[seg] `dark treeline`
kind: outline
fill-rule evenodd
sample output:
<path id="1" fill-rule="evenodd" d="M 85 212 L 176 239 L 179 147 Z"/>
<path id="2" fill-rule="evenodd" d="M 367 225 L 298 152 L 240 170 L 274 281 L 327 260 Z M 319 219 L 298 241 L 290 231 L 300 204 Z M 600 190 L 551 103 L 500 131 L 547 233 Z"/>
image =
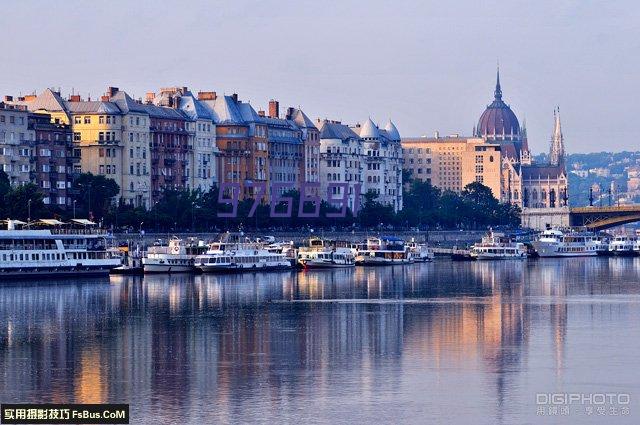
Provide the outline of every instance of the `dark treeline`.
<path id="1" fill-rule="evenodd" d="M 272 217 L 270 204 L 258 204 L 253 215 L 248 217 L 255 202 L 250 198 L 238 202 L 236 217 L 220 217 L 221 214 L 230 213 L 232 206 L 219 202 L 219 191 L 215 187 L 208 192 L 167 190 L 150 210 L 112 202 L 119 190 L 118 185 L 111 179 L 86 173 L 78 176 L 74 181 L 71 192 L 72 205 L 64 209 L 43 203 L 43 195 L 37 186 L 32 184 L 12 188 L 5 173 L 0 171 L 0 216 L 15 219 L 57 218 L 67 220 L 74 217 L 92 219 L 117 230 L 156 232 L 179 231 L 207 231 L 267 229 L 298 229 L 321 228 L 350 229 L 394 228 L 398 229 L 417 228 L 421 230 L 444 229 L 478 229 L 499 225 L 514 227 L 519 225 L 519 208 L 498 202 L 487 187 L 477 183 L 468 184 L 460 194 L 439 189 L 421 181 L 409 180 L 404 192 L 404 209 L 395 214 L 392 207 L 377 202 L 377 195 L 369 191 L 364 195 L 356 218 L 347 208 L 345 217 L 334 217 L 342 211 L 324 201 L 320 203 L 318 217 L 299 217 L 300 195 L 297 191 L 290 191 L 281 196 L 291 198 L 291 217 Z M 287 204 L 282 202 L 274 206 L 274 212 L 281 214 L 287 212 Z M 304 202 L 302 213 L 313 213 L 316 206 L 310 202 Z"/>

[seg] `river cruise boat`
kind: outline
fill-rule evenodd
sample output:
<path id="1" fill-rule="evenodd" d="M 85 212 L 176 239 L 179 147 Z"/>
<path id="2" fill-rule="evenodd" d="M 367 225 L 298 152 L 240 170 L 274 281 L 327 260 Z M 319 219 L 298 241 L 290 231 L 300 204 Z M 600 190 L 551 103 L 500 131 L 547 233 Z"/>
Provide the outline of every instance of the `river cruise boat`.
<path id="1" fill-rule="evenodd" d="M 528 251 L 526 245 L 520 242 L 515 242 L 509 237 L 502 233 L 498 233 L 491 231 L 488 235 L 483 238 L 481 242 L 473 245 L 469 254 L 472 259 L 479 260 L 500 260 L 513 259 L 522 260 L 527 258 Z"/>
<path id="2" fill-rule="evenodd" d="M 259 245 L 255 244 L 238 244 L 238 246 L 225 250 L 221 250 L 216 247 L 195 258 L 195 267 L 203 272 L 233 272 L 256 271 L 283 270 L 290 269 L 292 266 L 291 262 L 283 253 L 270 252 Z"/>
<path id="3" fill-rule="evenodd" d="M 403 240 L 395 237 L 384 237 L 380 238 L 368 238 L 365 244 L 360 245 L 356 257 L 356 265 L 383 265 L 408 264 L 413 262 L 408 248 L 405 244 Z"/>
<path id="4" fill-rule="evenodd" d="M 355 266 L 355 259 L 354 250 L 349 248 L 335 246 L 319 238 L 310 238 L 308 246 L 302 247 L 298 250 L 297 261 L 300 266 L 305 269 L 317 269 L 340 268 L 351 267 Z"/>
<path id="5" fill-rule="evenodd" d="M 541 233 L 538 239 L 533 242 L 533 246 L 538 256 L 543 257 L 565 257 L 588 256 L 593 256 L 597 255 L 598 239 L 595 234 L 588 232 L 576 232 L 570 231 L 565 233 L 559 230 L 553 229 L 548 229 Z"/>
<path id="6" fill-rule="evenodd" d="M 169 241 L 167 246 L 153 246 L 148 248 L 147 252 L 142 261 L 144 273 L 178 273 L 191 272 L 195 271 L 194 262 L 197 255 L 206 251 L 206 247 L 202 241 L 190 240 L 186 242 L 176 237 L 172 237 Z"/>
<path id="7" fill-rule="evenodd" d="M 626 235 L 617 235 L 610 241 L 609 246 L 609 250 L 611 255 L 618 256 L 633 256 L 638 255 L 637 246 L 638 248 L 638 242 L 636 238 L 632 236 Z"/>
<path id="8" fill-rule="evenodd" d="M 18 220 L 5 220 L 7 228 L 0 231 L 0 278 L 27 278 L 36 276 L 85 275 L 89 274 L 94 275 L 106 274 L 121 264 L 121 256 L 109 248 L 110 237 L 102 229 L 98 229 L 95 223 L 85 219 L 74 219 L 69 224 L 52 219 L 47 219 L 27 224 Z"/>
<path id="9" fill-rule="evenodd" d="M 413 241 L 407 244 L 409 251 L 410 258 L 414 262 L 429 262 L 434 261 L 435 255 L 432 249 L 425 244 L 420 244 Z"/>

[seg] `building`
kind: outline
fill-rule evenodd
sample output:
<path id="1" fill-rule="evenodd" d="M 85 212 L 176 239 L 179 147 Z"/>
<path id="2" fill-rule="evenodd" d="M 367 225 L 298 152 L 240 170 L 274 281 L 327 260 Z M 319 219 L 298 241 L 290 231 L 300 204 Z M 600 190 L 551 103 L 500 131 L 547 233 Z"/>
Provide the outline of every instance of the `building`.
<path id="1" fill-rule="evenodd" d="M 318 196 L 320 183 L 320 133 L 318 129 L 305 113 L 299 109 L 291 107 L 287 109 L 286 119 L 292 121 L 300 129 L 303 146 L 303 161 L 300 162 L 302 167 L 300 172 L 302 181 L 310 185 L 306 192 L 310 195 Z"/>
<path id="2" fill-rule="evenodd" d="M 402 209 L 403 204 L 402 197 L 402 164 L 403 160 L 401 140 L 398 130 L 390 120 L 384 129 L 380 129 L 370 118 L 362 126 L 356 125 L 352 130 L 357 133 L 362 141 L 365 165 L 363 166 L 364 174 L 364 182 L 363 193 L 371 191 L 377 194 L 377 201 L 385 205 L 391 205 L 396 212 Z"/>
<path id="3" fill-rule="evenodd" d="M 279 101 L 271 100 L 269 104 L 268 116 L 262 111 L 257 112 L 261 122 L 266 125 L 268 142 L 268 158 L 270 191 L 274 191 L 275 187 L 279 187 L 279 195 L 286 191 L 294 189 L 299 191 L 304 180 L 304 154 L 305 148 L 301 129 L 295 124 L 293 120 L 280 118 Z"/>
<path id="4" fill-rule="evenodd" d="M 190 190 L 192 186 L 190 161 L 193 156 L 193 149 L 189 142 L 195 137 L 195 127 L 186 114 L 179 110 L 172 107 L 158 106 L 152 103 L 155 97 L 155 93 L 147 93 L 146 102 L 143 106 L 149 117 L 151 172 L 151 199 L 153 203 L 157 203 L 165 190 Z"/>
<path id="5" fill-rule="evenodd" d="M 568 181 L 565 163 L 564 139 L 562 134 L 559 110 L 554 111 L 554 129 L 550 148 L 548 164 L 533 164 L 528 147 L 526 129 L 520 127 L 518 119 L 509 106 L 503 101 L 499 73 L 498 71 L 493 102 L 488 106 L 479 118 L 474 134 L 489 143 L 499 144 L 502 155 L 502 177 L 501 200 L 518 206 L 523 209 L 522 218 L 523 226 L 541 229 L 548 226 L 565 225 L 568 221 L 569 210 Z"/>
<path id="6" fill-rule="evenodd" d="M 364 161 L 362 140 L 352 129 L 338 121 L 325 121 L 318 121 L 320 144 L 320 194 L 323 199 L 329 202 L 333 199 L 346 199 L 348 208 L 352 211 L 360 206 L 360 195 L 364 193 L 363 189 Z"/>
<path id="7" fill-rule="evenodd" d="M 194 131 L 189 144 L 192 148 L 191 152 L 192 156 L 189 160 L 190 166 L 191 188 L 205 192 L 209 191 L 217 182 L 217 156 L 219 152 L 216 143 L 216 129 L 213 114 L 187 87 L 162 88 L 159 93 L 154 99 L 154 104 L 181 110 L 191 121 L 188 125 Z"/>
<path id="8" fill-rule="evenodd" d="M 151 139 L 150 128 L 150 117 L 145 107 L 138 101 L 133 100 L 126 92 L 120 90 L 116 87 L 109 87 L 107 91 L 110 101 L 116 104 L 122 113 L 122 139 L 123 149 L 121 187 L 121 198 L 123 203 L 136 207 L 150 208 L 152 191 L 150 143 Z"/>
<path id="9" fill-rule="evenodd" d="M 4 102 L 0 102 L 0 167 L 7 174 L 9 181 L 12 186 L 16 186 L 26 184 L 34 180 L 32 158 L 35 137 L 34 130 L 29 128 L 29 112 L 26 107 L 22 105 L 14 104 L 12 96 L 6 96 Z"/>
<path id="10" fill-rule="evenodd" d="M 217 165 L 217 173 L 220 186 L 228 193 L 228 185 L 238 185 L 240 191 L 238 195 L 240 199 L 257 194 L 257 188 L 253 187 L 257 184 L 268 185 L 268 170 L 267 129 L 266 125 L 259 122 L 259 116 L 251 106 L 238 100 L 237 93 L 230 96 L 218 96 L 215 91 L 198 92 L 198 98 L 211 114 L 215 124 L 216 142 L 219 153 Z"/>
<path id="11" fill-rule="evenodd" d="M 72 133 L 70 125 L 54 122 L 49 114 L 37 113 L 30 113 L 28 119 L 29 127 L 34 133 L 34 139 L 32 151 L 32 181 L 41 188 L 43 195 L 43 203 L 55 205 L 63 209 L 72 205 L 71 193 L 74 174 L 73 169 L 73 154 Z"/>
<path id="12" fill-rule="evenodd" d="M 427 182 L 443 190 L 450 190 L 459 194 L 469 183 L 478 182 L 490 188 L 494 196 L 499 199 L 501 195 L 501 155 L 499 143 L 487 143 L 484 139 L 476 137 L 462 137 L 455 135 L 444 137 L 437 135 L 435 137 L 407 138 L 402 140 L 404 159 L 404 169 L 411 173 L 412 178 Z"/>
<path id="13" fill-rule="evenodd" d="M 389 122 L 386 129 L 381 129 L 369 118 L 364 125 L 347 126 L 337 121 L 318 121 L 320 144 L 320 164 L 319 168 L 322 198 L 326 200 L 335 199 L 346 199 L 348 207 L 353 210 L 358 208 L 362 200 L 360 196 L 373 191 L 377 196 L 376 201 L 393 207 L 395 212 L 402 209 L 402 148 L 399 134 L 393 123 Z"/>

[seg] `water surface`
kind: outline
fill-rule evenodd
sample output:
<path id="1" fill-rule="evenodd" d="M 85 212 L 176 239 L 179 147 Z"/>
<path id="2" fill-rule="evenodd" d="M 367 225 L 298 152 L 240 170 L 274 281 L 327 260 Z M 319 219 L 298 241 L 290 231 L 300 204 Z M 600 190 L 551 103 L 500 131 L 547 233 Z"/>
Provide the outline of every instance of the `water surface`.
<path id="1" fill-rule="evenodd" d="M 132 424 L 213 423 L 498 423 L 640 423 L 640 259 L 616 258 L 580 258 L 518 262 L 453 263 L 442 259 L 429 264 L 346 270 L 233 275 L 186 275 L 66 279 L 56 281 L 3 283 L 0 289 L 0 401 L 5 402 L 130 402 Z M 630 395 L 629 414 L 590 412 L 583 406 L 572 406 L 568 413 L 542 417 L 536 402 L 536 393 L 625 393 Z"/>

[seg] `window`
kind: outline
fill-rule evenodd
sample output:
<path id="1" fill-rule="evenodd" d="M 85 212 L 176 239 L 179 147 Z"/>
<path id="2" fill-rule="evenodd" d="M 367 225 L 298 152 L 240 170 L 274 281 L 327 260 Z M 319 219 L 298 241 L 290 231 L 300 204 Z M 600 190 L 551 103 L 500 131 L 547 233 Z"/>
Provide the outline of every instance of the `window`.
<path id="1" fill-rule="evenodd" d="M 84 124 L 90 124 L 91 122 L 91 117 L 89 116 L 84 116 Z"/>
<path id="2" fill-rule="evenodd" d="M 99 172 L 100 174 L 104 174 L 104 165 L 100 165 L 99 168 Z"/>
<path id="3" fill-rule="evenodd" d="M 81 139 L 81 133 L 79 132 L 74 132 L 73 136 L 73 140 L 76 141 L 80 141 Z"/>
<path id="4" fill-rule="evenodd" d="M 82 122 L 82 120 L 80 116 L 75 116 L 74 119 L 74 124 L 81 124 Z"/>

